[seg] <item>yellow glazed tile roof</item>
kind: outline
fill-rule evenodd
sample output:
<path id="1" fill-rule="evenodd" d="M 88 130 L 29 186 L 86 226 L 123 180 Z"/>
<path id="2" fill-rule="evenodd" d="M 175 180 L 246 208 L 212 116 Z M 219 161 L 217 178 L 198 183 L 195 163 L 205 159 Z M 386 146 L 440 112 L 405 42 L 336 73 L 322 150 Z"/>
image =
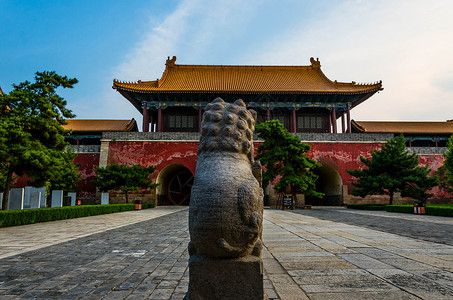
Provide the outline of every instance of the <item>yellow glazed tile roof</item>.
<path id="1" fill-rule="evenodd" d="M 69 124 L 62 126 L 67 130 L 71 129 L 75 132 L 88 132 L 117 131 L 131 131 L 136 127 L 136 123 L 135 119 L 127 120 L 113 120 L 91 119 L 68 119 L 65 121 Z"/>
<path id="2" fill-rule="evenodd" d="M 370 133 L 393 133 L 416 134 L 431 134 L 435 133 L 440 134 L 453 134 L 453 121 L 441 122 L 415 122 L 407 121 L 403 122 L 391 121 L 356 121 L 352 120 L 352 124 L 358 131 Z"/>
<path id="3" fill-rule="evenodd" d="M 114 79 L 113 89 L 144 93 L 199 92 L 203 93 L 218 92 L 232 92 L 255 93 L 267 92 L 286 93 L 347 94 L 359 94 L 378 91 L 382 89 L 382 82 L 377 82 L 373 84 L 342 83 L 328 79 L 321 70 L 319 61 L 311 58 L 311 66 L 233 66 L 211 65 L 179 65 L 175 63 L 176 57 L 166 60 L 166 68 L 161 79 L 153 81 L 123 82 Z"/>

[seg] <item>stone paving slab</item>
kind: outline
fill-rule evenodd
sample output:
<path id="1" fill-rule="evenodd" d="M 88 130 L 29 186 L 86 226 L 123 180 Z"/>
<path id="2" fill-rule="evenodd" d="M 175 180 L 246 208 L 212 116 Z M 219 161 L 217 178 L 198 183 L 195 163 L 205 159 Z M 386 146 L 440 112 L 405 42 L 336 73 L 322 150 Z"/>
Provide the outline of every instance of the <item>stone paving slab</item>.
<path id="1" fill-rule="evenodd" d="M 417 239 L 422 240 L 451 245 L 453 246 L 453 218 L 437 216 L 408 214 L 397 213 L 382 211 L 370 211 L 339 208 L 319 207 L 318 209 L 306 210 L 298 210 L 297 213 L 322 219 L 347 224 L 383 231 Z"/>
<path id="2" fill-rule="evenodd" d="M 119 214 L 109 214 L 72 219 L 10 227 L 4 228 L 0 228 L 0 259 L 37 249 L 60 243 L 112 229 L 136 223 L 155 218 L 179 211 L 184 210 L 184 207 L 160 207 L 155 209 L 123 212 Z M 121 214 L 121 218 L 117 217 Z"/>
<path id="3" fill-rule="evenodd" d="M 266 212 L 265 232 L 263 235 L 264 243 L 267 247 L 266 233 L 269 229 L 278 233 L 285 229 L 302 240 L 310 241 L 320 249 L 314 252 L 324 251 L 334 255 L 339 260 L 326 260 L 318 264 L 320 258 L 319 253 L 316 257 L 292 255 L 297 250 L 293 247 L 275 253 L 271 252 L 310 299 L 453 299 L 451 260 L 452 243 L 453 236 L 448 234 L 453 228 L 453 223 L 450 218 L 427 218 L 424 222 L 424 232 L 435 232 L 430 239 L 434 240 L 439 236 L 439 244 L 419 238 L 417 230 L 407 230 L 404 236 L 399 235 L 401 228 L 392 229 L 392 224 L 402 225 L 406 228 L 417 228 L 418 219 L 411 215 L 397 214 L 388 215 L 376 213 L 371 214 L 350 212 L 343 209 L 320 209 L 309 211 L 280 211 L 270 210 Z M 364 226 L 364 217 L 369 218 L 369 223 L 387 231 L 369 229 L 369 226 Z M 446 237 L 438 230 L 446 230 Z M 285 262 L 291 256 L 291 263 Z M 287 235 L 284 240 L 292 240 Z M 401 220 L 395 217 L 401 215 Z M 279 249 L 285 249 L 279 245 Z M 299 214 L 300 218 L 294 217 Z"/>
<path id="4" fill-rule="evenodd" d="M 0 229 L 0 248 L 3 252 L 0 262 L 0 299 L 182 299 L 188 287 L 188 244 L 187 208 L 170 208 L 160 207 L 153 209 Z M 408 227 L 413 226 L 419 220 L 399 213 L 388 216 L 374 212 L 370 214 L 356 213 L 334 208 L 312 212 L 298 211 L 265 210 L 263 241 L 264 286 L 268 299 L 453 299 L 453 274 L 451 267 L 453 260 L 453 248 L 450 244 L 452 237 L 441 237 L 439 243 L 417 238 L 417 233 L 410 237 L 380 230 L 374 230 L 361 225 L 363 215 L 369 218 L 372 224 L 379 222 L 387 229 L 396 220 Z M 452 224 L 449 218 L 435 218 L 435 222 L 425 221 L 428 230 L 451 229 Z"/>

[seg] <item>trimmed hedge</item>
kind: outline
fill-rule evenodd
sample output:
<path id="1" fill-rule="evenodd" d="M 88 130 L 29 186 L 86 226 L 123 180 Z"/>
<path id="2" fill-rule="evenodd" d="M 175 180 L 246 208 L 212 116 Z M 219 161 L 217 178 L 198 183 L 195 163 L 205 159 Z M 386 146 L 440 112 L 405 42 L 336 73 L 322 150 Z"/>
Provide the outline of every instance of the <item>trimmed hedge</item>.
<path id="1" fill-rule="evenodd" d="M 440 206 L 427 206 L 426 209 L 426 214 L 430 215 L 439 216 L 453 217 L 453 207 L 449 206 L 444 207 Z"/>
<path id="2" fill-rule="evenodd" d="M 408 213 L 414 214 L 414 206 L 412 205 L 386 205 L 385 208 L 386 211 L 391 212 Z"/>
<path id="3" fill-rule="evenodd" d="M 386 205 L 365 204 L 364 204 L 347 204 L 346 207 L 352 209 L 369 210 L 379 210 L 383 211 L 386 209 Z"/>
<path id="4" fill-rule="evenodd" d="M 345 206 L 351 209 L 374 210 L 384 210 L 390 212 L 394 212 L 414 214 L 414 205 L 379 205 L 357 204 L 349 204 Z M 453 217 L 453 205 L 428 205 L 425 209 L 426 215 Z"/>
<path id="5" fill-rule="evenodd" d="M 135 204 L 111 204 L 107 205 L 92 205 L 70 206 L 50 208 L 29 209 L 23 210 L 14 210 L 0 211 L 0 227 L 6 227 L 30 224 L 44 222 L 68 219 L 91 216 L 127 211 L 131 211 L 135 209 Z M 155 205 L 146 203 L 144 206 L 142 203 L 142 208 L 151 208 Z"/>
<path id="6" fill-rule="evenodd" d="M 154 208 L 155 205 L 152 203 L 143 203 L 142 205 L 142 209 L 145 209 Z"/>

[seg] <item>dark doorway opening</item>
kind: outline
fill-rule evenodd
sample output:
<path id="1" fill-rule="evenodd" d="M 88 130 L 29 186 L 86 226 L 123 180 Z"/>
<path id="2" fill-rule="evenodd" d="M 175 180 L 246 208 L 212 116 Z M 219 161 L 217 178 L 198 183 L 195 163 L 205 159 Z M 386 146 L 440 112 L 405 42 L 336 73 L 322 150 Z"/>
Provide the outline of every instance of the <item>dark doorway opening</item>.
<path id="1" fill-rule="evenodd" d="M 307 205 L 343 205 L 342 192 L 342 180 L 337 170 L 335 170 L 332 166 L 326 165 L 322 165 L 322 166 L 313 170 L 314 173 L 319 176 L 319 177 L 316 183 L 316 191 L 320 192 L 325 194 L 323 198 L 307 197 L 306 202 Z"/>
<path id="2" fill-rule="evenodd" d="M 193 183 L 194 178 L 192 172 L 188 168 L 183 165 L 179 164 L 173 164 L 164 168 L 159 174 L 157 181 L 160 184 L 157 191 L 158 195 L 159 203 L 162 205 L 170 205 L 185 206 L 189 205 L 190 201 L 191 190 Z"/>

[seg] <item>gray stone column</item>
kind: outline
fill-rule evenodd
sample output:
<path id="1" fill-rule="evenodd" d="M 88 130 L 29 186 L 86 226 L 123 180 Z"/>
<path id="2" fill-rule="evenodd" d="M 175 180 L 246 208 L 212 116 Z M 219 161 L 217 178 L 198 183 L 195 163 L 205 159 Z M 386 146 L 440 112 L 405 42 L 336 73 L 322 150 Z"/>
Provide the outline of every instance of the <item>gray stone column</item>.
<path id="1" fill-rule="evenodd" d="M 101 140 L 100 157 L 99 163 L 99 167 L 106 167 L 107 165 L 108 160 L 109 142 L 108 140 Z"/>

